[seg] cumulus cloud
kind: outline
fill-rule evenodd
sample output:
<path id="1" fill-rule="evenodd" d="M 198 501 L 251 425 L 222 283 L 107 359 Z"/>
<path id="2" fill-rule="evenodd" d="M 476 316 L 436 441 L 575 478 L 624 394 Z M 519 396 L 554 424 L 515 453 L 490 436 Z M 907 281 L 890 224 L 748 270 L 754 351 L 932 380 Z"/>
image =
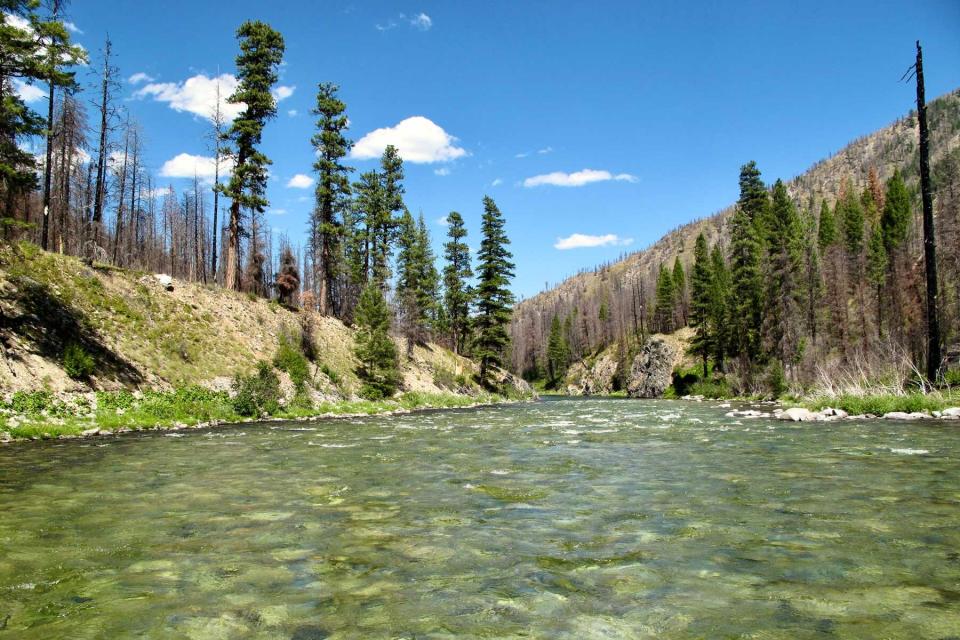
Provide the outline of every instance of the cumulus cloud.
<path id="1" fill-rule="evenodd" d="M 584 169 L 573 173 L 555 172 L 534 176 L 524 180 L 523 186 L 528 188 L 546 185 L 569 187 L 578 187 L 595 182 L 614 181 L 636 182 L 637 178 L 631 174 L 621 173 L 615 175 L 608 171 L 602 170 Z"/>
<path id="2" fill-rule="evenodd" d="M 314 183 L 314 179 L 304 174 L 297 174 L 290 178 L 286 185 L 289 188 L 306 189 L 311 187 Z"/>
<path id="3" fill-rule="evenodd" d="M 500 177 L 496 178 L 492 181 L 491 186 L 494 187 L 501 185 L 503 181 Z"/>
<path id="4" fill-rule="evenodd" d="M 130 84 L 135 85 L 146 82 L 149 83 L 153 82 L 156 79 L 144 72 L 137 72 L 130 76 L 126 81 Z"/>
<path id="5" fill-rule="evenodd" d="M 432 19 L 426 14 L 422 12 L 411 18 L 410 21 L 411 26 L 423 31 L 429 30 L 432 26 Z"/>
<path id="6" fill-rule="evenodd" d="M 215 159 L 211 157 L 181 153 L 163 164 L 160 170 L 160 176 L 174 178 L 198 178 L 205 181 L 213 181 L 215 174 Z M 222 159 L 220 165 L 220 176 L 223 177 L 232 171 L 232 161 L 228 159 Z"/>
<path id="7" fill-rule="evenodd" d="M 150 82 L 135 92 L 134 97 L 142 99 L 150 97 L 157 101 L 166 103 L 173 109 L 180 112 L 188 112 L 210 120 L 217 104 L 217 90 L 219 85 L 220 109 L 225 119 L 232 120 L 242 112 L 245 106 L 241 103 L 228 103 L 227 98 L 234 93 L 238 85 L 238 79 L 233 74 L 225 73 L 218 76 L 209 77 L 204 74 L 198 74 L 180 83 L 174 82 L 162 83 Z M 295 87 L 281 85 L 272 90 L 273 98 L 279 102 L 293 95 Z M 130 78 L 139 77 L 138 82 L 148 80 L 147 74 L 136 74 Z"/>
<path id="8" fill-rule="evenodd" d="M 445 167 L 442 167 L 434 170 L 434 174 L 438 176 L 446 176 L 450 175 L 451 172 L 449 168 Z"/>
<path id="9" fill-rule="evenodd" d="M 447 216 L 442 216 L 444 217 L 441 217 L 436 220 L 436 224 L 440 225 L 441 226 L 449 226 L 449 220 Z"/>
<path id="10" fill-rule="evenodd" d="M 351 158 L 360 160 L 380 157 L 388 144 L 396 147 L 404 161 L 415 163 L 447 162 L 467 155 L 467 151 L 455 145 L 457 138 L 447 133 L 444 129 L 424 116 L 413 116 L 402 121 L 395 126 L 377 129 L 367 134 L 355 143 L 350 155 Z"/>
<path id="11" fill-rule="evenodd" d="M 28 84 L 19 79 L 14 79 L 14 89 L 18 96 L 26 103 L 33 103 L 38 101 L 47 97 L 46 91 L 36 85 Z"/>
<path id="12" fill-rule="evenodd" d="M 553 247 L 559 250 L 566 250 L 578 248 L 586 248 L 610 246 L 626 246 L 633 242 L 633 238 L 620 238 L 617 234 L 594 235 L 575 233 L 565 238 L 558 238 Z"/>

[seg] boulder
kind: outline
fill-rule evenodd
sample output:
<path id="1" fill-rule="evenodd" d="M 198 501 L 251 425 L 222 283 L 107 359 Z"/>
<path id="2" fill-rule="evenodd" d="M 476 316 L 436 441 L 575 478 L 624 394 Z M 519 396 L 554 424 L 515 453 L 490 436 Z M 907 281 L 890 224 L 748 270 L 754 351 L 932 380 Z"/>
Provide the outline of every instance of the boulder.
<path id="1" fill-rule="evenodd" d="M 89 436 L 96 435 L 100 433 L 100 431 L 99 427 L 93 427 L 93 428 L 81 431 L 81 435 L 84 436 Z"/>
<path id="2" fill-rule="evenodd" d="M 896 420 L 911 420 L 926 419 L 931 417 L 929 414 L 916 412 L 911 413 L 901 412 L 890 412 L 883 415 L 883 419 Z"/>
<path id="3" fill-rule="evenodd" d="M 654 336 L 647 341 L 632 363 L 627 389 L 628 396 L 634 398 L 660 398 L 672 382 L 672 373 L 678 353 L 677 348 L 660 336 Z"/>
<path id="4" fill-rule="evenodd" d="M 572 395 L 607 395 L 613 391 L 614 379 L 617 369 L 617 360 L 610 354 L 605 354 L 596 359 L 592 366 L 588 366 L 583 362 L 573 365 L 567 375 L 567 394 Z"/>
<path id="5" fill-rule="evenodd" d="M 960 407 L 954 407 L 952 408 L 948 408 L 941 411 L 941 417 L 954 418 L 960 418 Z"/>
<path id="6" fill-rule="evenodd" d="M 806 408 L 798 407 L 791 407 L 781 412 L 777 417 L 781 420 L 797 422 L 817 421 L 822 419 L 820 414 L 812 412 Z"/>

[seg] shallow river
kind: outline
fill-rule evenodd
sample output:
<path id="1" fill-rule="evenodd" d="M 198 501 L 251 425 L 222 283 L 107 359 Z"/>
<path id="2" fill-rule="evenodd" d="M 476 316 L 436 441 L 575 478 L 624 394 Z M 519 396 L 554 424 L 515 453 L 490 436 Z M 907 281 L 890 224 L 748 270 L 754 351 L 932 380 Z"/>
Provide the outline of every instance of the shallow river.
<path id="1" fill-rule="evenodd" d="M 728 417 L 712 402 L 549 399 L 535 404 L 379 418 L 242 426 L 185 432 L 0 447 L 0 638 L 258 638 L 306 640 L 322 638 L 871 638 L 960 638 L 960 425 L 884 421 L 805 424 Z"/>

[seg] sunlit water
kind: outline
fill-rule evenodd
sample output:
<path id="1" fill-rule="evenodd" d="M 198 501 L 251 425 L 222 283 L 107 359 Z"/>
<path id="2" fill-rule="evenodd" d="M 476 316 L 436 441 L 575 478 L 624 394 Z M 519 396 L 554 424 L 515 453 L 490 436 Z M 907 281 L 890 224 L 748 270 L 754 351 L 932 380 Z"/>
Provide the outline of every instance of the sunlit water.
<path id="1" fill-rule="evenodd" d="M 0 447 L 0 639 L 5 638 L 448 638 L 956 638 L 960 630 L 960 424 L 869 421 L 816 424 L 730 418 L 714 403 L 569 399 L 506 407 L 364 419 L 229 427 L 210 430 Z"/>

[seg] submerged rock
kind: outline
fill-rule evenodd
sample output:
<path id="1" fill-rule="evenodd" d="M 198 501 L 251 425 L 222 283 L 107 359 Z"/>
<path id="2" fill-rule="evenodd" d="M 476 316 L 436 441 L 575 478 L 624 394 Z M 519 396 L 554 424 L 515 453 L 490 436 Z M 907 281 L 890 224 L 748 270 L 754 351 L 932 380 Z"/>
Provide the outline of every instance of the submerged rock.
<path id="1" fill-rule="evenodd" d="M 678 353 L 677 348 L 662 337 L 654 336 L 647 341 L 633 362 L 627 387 L 628 396 L 635 398 L 660 398 L 672 382 L 672 373 Z"/>
<path id="2" fill-rule="evenodd" d="M 906 412 L 890 412 L 883 415 L 883 419 L 896 420 L 910 420 L 927 419 L 931 417 L 929 414 L 917 412 L 908 413 Z"/>

